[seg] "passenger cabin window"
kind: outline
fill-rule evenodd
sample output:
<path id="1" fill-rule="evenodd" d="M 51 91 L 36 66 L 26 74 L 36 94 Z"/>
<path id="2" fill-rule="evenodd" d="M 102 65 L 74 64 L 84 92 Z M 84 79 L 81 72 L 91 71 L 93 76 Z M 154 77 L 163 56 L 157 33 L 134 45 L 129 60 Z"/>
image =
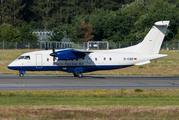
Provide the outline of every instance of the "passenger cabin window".
<path id="1" fill-rule="evenodd" d="M 97 61 L 97 58 L 95 58 L 95 61 Z"/>
<path id="2" fill-rule="evenodd" d="M 47 58 L 47 61 L 49 61 L 49 58 Z"/>
<path id="3" fill-rule="evenodd" d="M 104 62 L 106 59 L 107 58 L 104 58 Z"/>
<path id="4" fill-rule="evenodd" d="M 113 58 L 109 58 L 110 62 L 112 59 Z"/>

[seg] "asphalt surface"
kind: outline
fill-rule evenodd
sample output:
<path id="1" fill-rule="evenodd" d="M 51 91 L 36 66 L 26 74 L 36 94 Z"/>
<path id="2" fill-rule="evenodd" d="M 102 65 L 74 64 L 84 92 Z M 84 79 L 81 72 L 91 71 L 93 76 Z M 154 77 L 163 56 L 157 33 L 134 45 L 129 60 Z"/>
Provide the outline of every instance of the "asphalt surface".
<path id="1" fill-rule="evenodd" d="M 179 76 L 95 76 L 97 75 L 84 76 L 83 78 L 73 77 L 72 75 L 70 76 L 58 75 L 60 76 L 50 75 L 25 75 L 24 77 L 20 77 L 17 75 L 0 75 L 0 90 L 21 90 L 25 89 L 34 90 L 47 89 L 51 90 L 60 89 L 66 90 L 68 89 L 77 90 L 77 89 L 81 90 L 86 89 L 120 89 L 124 88 L 129 89 L 136 89 L 134 88 L 146 89 L 150 88 L 157 89 L 179 88 Z"/>

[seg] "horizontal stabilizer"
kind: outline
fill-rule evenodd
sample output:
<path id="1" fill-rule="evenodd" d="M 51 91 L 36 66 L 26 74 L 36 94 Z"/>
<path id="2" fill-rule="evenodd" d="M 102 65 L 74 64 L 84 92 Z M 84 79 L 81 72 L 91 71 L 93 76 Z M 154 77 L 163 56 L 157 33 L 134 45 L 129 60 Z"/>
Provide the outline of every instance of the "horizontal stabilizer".
<path id="1" fill-rule="evenodd" d="M 167 26 L 168 28 L 169 22 L 170 21 L 159 21 L 154 24 L 156 26 Z"/>

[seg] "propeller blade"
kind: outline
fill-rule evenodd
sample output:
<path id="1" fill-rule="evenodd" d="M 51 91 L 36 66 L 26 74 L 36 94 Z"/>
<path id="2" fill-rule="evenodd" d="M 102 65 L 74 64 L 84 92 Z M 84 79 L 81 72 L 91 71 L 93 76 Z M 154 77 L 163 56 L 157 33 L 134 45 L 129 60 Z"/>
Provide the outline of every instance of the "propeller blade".
<path id="1" fill-rule="evenodd" d="M 49 55 L 53 57 L 53 61 L 55 61 L 55 50 L 53 42 L 52 45 L 53 49 L 52 47 L 52 53 Z"/>
<path id="2" fill-rule="evenodd" d="M 47 43 L 46 41 L 46 45 L 45 50 L 48 50 Z"/>
<path id="3" fill-rule="evenodd" d="M 53 46 L 52 51 L 54 53 L 55 53 L 54 44 L 53 42 L 52 44 L 52 48 Z"/>
<path id="4" fill-rule="evenodd" d="M 53 52 L 49 55 L 53 56 L 53 61 L 55 61 L 55 52 L 54 43 L 52 43 L 52 48 L 53 46 L 52 51 Z"/>

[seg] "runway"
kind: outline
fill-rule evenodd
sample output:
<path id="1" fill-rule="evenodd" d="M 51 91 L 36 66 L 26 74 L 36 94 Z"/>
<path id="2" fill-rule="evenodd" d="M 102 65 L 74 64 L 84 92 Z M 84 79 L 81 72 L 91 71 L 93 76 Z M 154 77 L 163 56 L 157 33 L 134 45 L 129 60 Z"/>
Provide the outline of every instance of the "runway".
<path id="1" fill-rule="evenodd" d="M 88 75 L 81 78 L 70 76 L 58 75 L 60 76 L 52 75 L 25 75 L 24 77 L 20 77 L 17 75 L 0 75 L 0 90 L 21 90 L 25 89 L 34 90 L 41 90 L 45 89 L 52 90 L 61 89 L 66 90 L 70 89 L 74 90 L 95 89 L 120 89 L 124 88 L 129 89 L 136 89 L 134 88 L 146 89 L 150 88 L 157 89 L 179 88 L 179 76 L 104 76 Z"/>

